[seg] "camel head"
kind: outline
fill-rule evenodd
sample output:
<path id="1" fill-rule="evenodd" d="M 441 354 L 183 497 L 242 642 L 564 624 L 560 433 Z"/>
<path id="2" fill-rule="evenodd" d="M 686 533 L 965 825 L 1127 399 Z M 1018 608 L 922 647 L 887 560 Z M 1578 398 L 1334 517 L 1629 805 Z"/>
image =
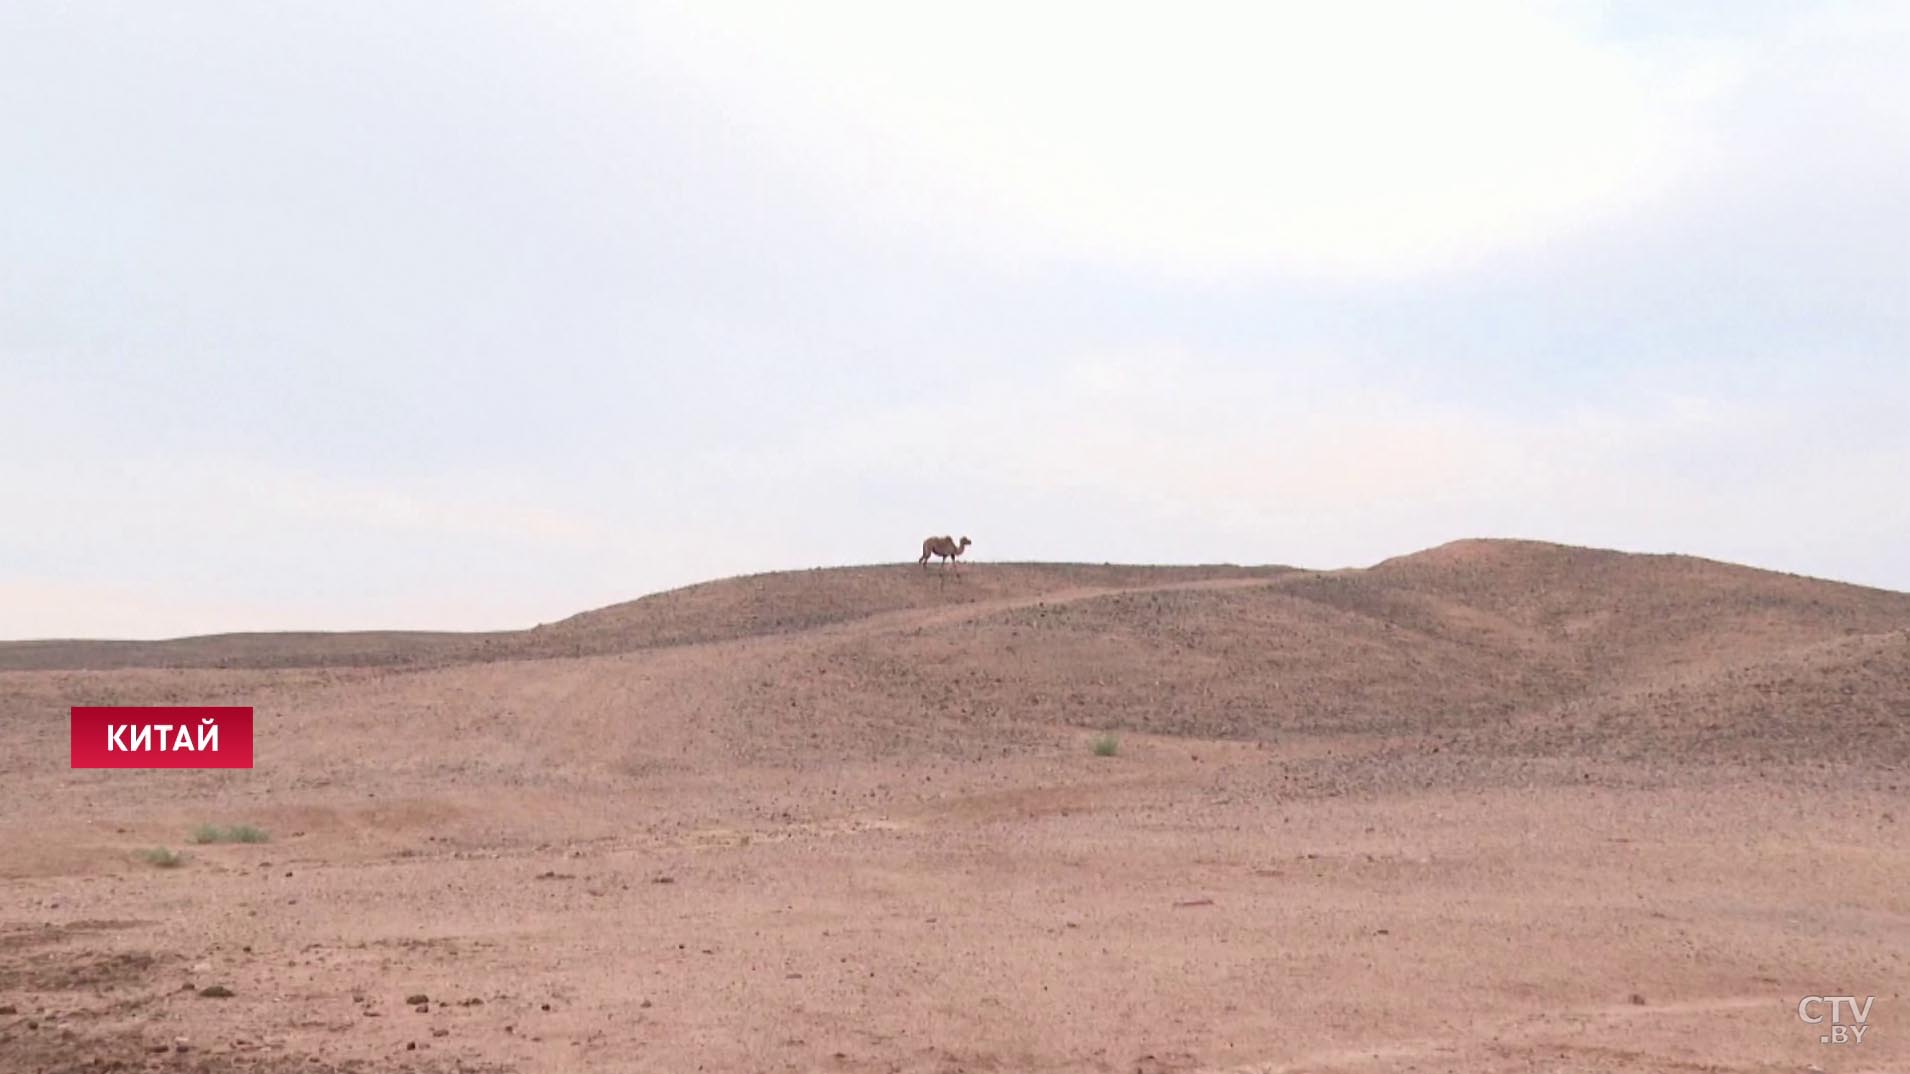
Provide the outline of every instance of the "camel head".
<path id="1" fill-rule="evenodd" d="M 961 548 L 966 549 L 972 542 L 967 536 L 963 536 L 960 540 L 959 544 Z"/>

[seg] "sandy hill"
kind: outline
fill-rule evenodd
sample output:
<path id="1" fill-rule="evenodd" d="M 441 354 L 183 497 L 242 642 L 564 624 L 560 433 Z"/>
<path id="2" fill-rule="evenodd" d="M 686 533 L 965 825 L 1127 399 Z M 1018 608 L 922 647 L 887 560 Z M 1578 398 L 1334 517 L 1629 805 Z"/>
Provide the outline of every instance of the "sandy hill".
<path id="1" fill-rule="evenodd" d="M 1179 567 L 1049 564 L 993 564 L 956 573 L 884 566 L 818 569 L 747 576 L 693 585 L 586 612 L 528 630 L 479 633 L 392 631 L 237 633 L 152 641 L 54 639 L 0 643 L 0 670 L 70 670 L 144 667 L 211 668 L 375 667 L 534 657 L 591 655 L 788 632 L 887 613 L 1017 598 L 1070 590 L 1139 587 L 1211 578 L 1269 576 L 1288 568 Z"/>
<path id="2" fill-rule="evenodd" d="M 51 641 L 0 645 L 0 1052 L 28 1071 L 189 1069 L 200 1073 L 592 1069 L 1168 1072 L 1263 1070 L 1770 1074 L 1839 1060 L 1795 1014 L 1800 995 L 1878 993 L 1878 1026 L 1854 1070 L 1910 1070 L 1899 1019 L 1910 973 L 1910 596 L 1707 561 L 1508 541 L 1461 541 L 1358 570 L 967 563 L 959 573 L 901 563 L 712 581 L 513 632 L 232 635 L 158 642 Z M 104 703 L 249 703 L 259 714 L 257 768 L 242 772 L 68 770 L 66 706 Z M 190 847 L 187 865 L 157 870 L 139 855 L 207 823 L 263 825 L 270 844 Z M 216 1003 L 185 989 L 216 984 L 236 993 Z"/>
<path id="3" fill-rule="evenodd" d="M 298 722 L 330 708 L 290 702 L 317 689 L 357 710 L 415 722 L 441 710 L 500 716 L 546 711 L 539 755 L 570 749 L 583 765 L 651 763 L 666 744 L 769 764 L 918 750 L 971 754 L 1070 727 L 1248 740 L 1327 732 L 1466 743 L 1475 754 L 1565 755 L 1595 749 L 1642 757 L 1655 750 L 1756 761 L 1812 750 L 1846 749 L 1879 764 L 1909 761 L 1903 703 L 1910 685 L 1910 596 L 1679 556 L 1635 555 L 1530 542 L 1465 540 L 1358 570 L 1318 572 L 1284 568 L 970 564 L 959 573 L 892 565 L 767 574 L 697 585 L 593 611 L 529 630 L 475 635 L 393 633 L 233 635 L 148 643 L 50 642 L 0 645 L 0 668 L 70 671 L 147 667 L 149 675 L 82 674 L 89 695 L 142 697 L 168 683 L 179 696 L 252 696 L 264 711 Z"/>

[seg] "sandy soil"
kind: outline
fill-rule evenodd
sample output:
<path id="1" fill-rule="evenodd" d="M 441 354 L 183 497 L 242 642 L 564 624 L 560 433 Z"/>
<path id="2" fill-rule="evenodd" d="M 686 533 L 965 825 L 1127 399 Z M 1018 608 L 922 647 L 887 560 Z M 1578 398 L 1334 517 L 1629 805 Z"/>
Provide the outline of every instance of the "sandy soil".
<path id="1" fill-rule="evenodd" d="M 1509 542 L 1462 542 L 1357 571 L 967 564 L 959 574 L 895 565 L 733 579 L 604 609 L 521 633 L 297 635 L 0 646 L 0 1071 L 739 1071 L 1898 1072 L 1910 1061 L 1910 596 L 1711 563 Z M 248 772 L 69 771 L 66 707 L 110 703 L 240 703 L 258 708 L 257 768 Z M 1796 1011 L 1807 995 L 1875 997 L 1862 1044 L 1826 1045 Z M 261 845 L 187 845 L 201 823 L 260 825 L 273 837 Z M 155 869 L 138 852 L 160 844 L 188 851 L 183 867 Z"/>

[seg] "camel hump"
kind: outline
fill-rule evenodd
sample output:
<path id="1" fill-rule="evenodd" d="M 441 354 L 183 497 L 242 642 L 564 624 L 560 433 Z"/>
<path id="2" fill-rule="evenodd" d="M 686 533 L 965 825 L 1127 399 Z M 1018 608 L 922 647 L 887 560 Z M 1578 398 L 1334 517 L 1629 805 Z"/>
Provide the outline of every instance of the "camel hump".
<path id="1" fill-rule="evenodd" d="M 959 545 L 952 537 L 944 535 L 926 538 L 922 545 L 922 558 L 925 559 L 931 555 L 947 557 L 956 555 L 971 542 L 965 536 Z"/>

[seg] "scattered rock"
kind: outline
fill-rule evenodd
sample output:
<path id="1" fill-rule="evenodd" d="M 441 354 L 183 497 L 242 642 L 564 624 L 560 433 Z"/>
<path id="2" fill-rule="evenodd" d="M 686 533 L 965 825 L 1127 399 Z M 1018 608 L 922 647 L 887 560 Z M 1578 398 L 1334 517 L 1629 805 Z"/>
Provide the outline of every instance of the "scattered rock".
<path id="1" fill-rule="evenodd" d="M 1178 901 L 1173 904 L 1176 908 L 1186 908 L 1210 906 L 1214 905 L 1214 900 L 1211 898 L 1198 898 L 1196 899 Z"/>
<path id="2" fill-rule="evenodd" d="M 404 1002 L 408 1005 L 416 1005 L 428 1003 L 428 995 L 423 993 L 416 993 L 407 996 Z"/>
<path id="3" fill-rule="evenodd" d="M 1643 1006 L 1648 1002 L 1642 993 L 1633 992 L 1629 997 L 1629 1001 L 1632 1005 Z"/>
<path id="4" fill-rule="evenodd" d="M 231 989 L 222 985 L 211 985 L 199 990 L 198 995 L 203 998 L 230 998 L 236 994 Z"/>
<path id="5" fill-rule="evenodd" d="M 0 1005 L 0 1016 L 11 1015 L 17 1014 L 17 1008 L 13 1005 Z"/>

